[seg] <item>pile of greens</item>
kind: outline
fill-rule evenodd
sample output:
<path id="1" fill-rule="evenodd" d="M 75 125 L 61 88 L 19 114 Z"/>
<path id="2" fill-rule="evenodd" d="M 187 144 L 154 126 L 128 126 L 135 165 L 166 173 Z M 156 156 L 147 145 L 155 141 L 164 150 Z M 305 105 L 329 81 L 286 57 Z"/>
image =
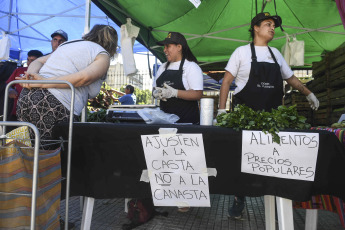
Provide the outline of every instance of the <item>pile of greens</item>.
<path id="1" fill-rule="evenodd" d="M 106 115 L 107 117 L 106 112 L 107 112 L 106 109 L 100 109 L 97 111 L 88 111 L 87 114 L 87 122 L 106 122 Z"/>
<path id="2" fill-rule="evenodd" d="M 217 126 L 233 128 L 233 129 L 238 131 L 243 129 L 248 130 L 260 130 L 267 134 L 268 133 L 272 134 L 273 141 L 279 144 L 281 139 L 277 133 L 281 130 L 288 129 L 310 129 L 310 124 L 306 123 L 306 118 L 303 116 L 299 116 L 295 105 L 288 107 L 284 106 L 280 106 L 276 109 L 274 109 L 270 112 L 260 111 L 256 111 L 244 105 L 237 105 L 232 112 L 222 114 L 217 117 Z"/>

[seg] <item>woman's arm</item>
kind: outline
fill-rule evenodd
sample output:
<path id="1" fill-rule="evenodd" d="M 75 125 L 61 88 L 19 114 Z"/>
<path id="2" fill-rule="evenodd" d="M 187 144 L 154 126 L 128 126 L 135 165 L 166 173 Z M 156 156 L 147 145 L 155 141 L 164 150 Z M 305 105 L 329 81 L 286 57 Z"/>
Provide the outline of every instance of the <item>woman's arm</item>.
<path id="1" fill-rule="evenodd" d="M 320 103 L 319 102 L 315 95 L 305 86 L 301 83 L 299 79 L 294 75 L 288 79 L 286 79 L 287 83 L 291 85 L 292 87 L 296 89 L 301 93 L 305 95 L 310 105 L 313 110 L 317 110 L 319 106 Z"/>
<path id="2" fill-rule="evenodd" d="M 75 87 L 87 86 L 94 82 L 106 74 L 110 64 L 110 60 L 109 55 L 99 54 L 91 64 L 84 69 L 78 72 L 72 74 L 56 77 L 48 78 L 44 78 L 37 74 L 28 74 L 28 80 L 64 80 L 70 82 Z M 22 84 L 23 87 L 28 88 L 69 88 L 69 86 L 64 84 L 37 84 L 32 83 L 28 84 Z"/>
<path id="3" fill-rule="evenodd" d="M 226 107 L 226 103 L 228 98 L 229 90 L 230 86 L 234 79 L 234 77 L 230 72 L 226 71 L 224 75 L 223 81 L 220 90 L 220 96 L 219 109 L 225 109 Z"/>
<path id="4" fill-rule="evenodd" d="M 51 55 L 50 53 L 49 55 L 43 56 L 39 58 L 38 58 L 31 63 L 28 68 L 26 72 L 28 73 L 26 74 L 32 74 L 39 73 L 39 71 L 46 62 Z"/>
<path id="5" fill-rule="evenodd" d="M 294 75 L 288 79 L 286 79 L 286 82 L 294 88 L 298 90 L 298 91 L 306 96 L 308 96 L 311 92 L 307 87 L 303 85 L 301 81 Z"/>
<path id="6" fill-rule="evenodd" d="M 197 100 L 201 99 L 201 98 L 203 94 L 203 90 L 178 90 L 177 94 L 177 98 L 180 98 L 186 100 Z"/>

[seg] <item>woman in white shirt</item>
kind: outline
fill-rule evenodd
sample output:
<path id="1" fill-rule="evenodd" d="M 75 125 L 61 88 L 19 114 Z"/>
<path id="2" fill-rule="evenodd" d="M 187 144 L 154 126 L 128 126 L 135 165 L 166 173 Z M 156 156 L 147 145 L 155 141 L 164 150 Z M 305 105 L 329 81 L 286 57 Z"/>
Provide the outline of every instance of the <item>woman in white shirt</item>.
<path id="1" fill-rule="evenodd" d="M 71 91 L 68 85 L 64 84 L 37 84 L 34 80 L 62 80 L 69 81 L 75 88 L 75 98 L 74 115 L 79 116 L 88 99 L 97 96 L 100 90 L 102 82 L 105 80 L 106 74 L 110 64 L 110 59 L 116 52 L 118 38 L 116 30 L 112 27 L 107 25 L 95 25 L 89 33 L 83 36 L 82 40 L 74 40 L 63 43 L 52 53 L 37 59 L 30 64 L 25 77 L 16 79 L 29 80 L 33 82 L 29 84 L 21 84 L 24 88 L 19 97 L 17 109 L 17 116 L 20 121 L 24 121 L 32 123 L 39 129 L 40 135 L 42 140 L 49 140 L 52 136 L 52 130 L 56 123 L 68 121 L 70 112 L 71 96 Z M 31 137 L 34 138 L 33 132 Z"/>
<path id="2" fill-rule="evenodd" d="M 178 115 L 180 119 L 177 121 L 180 123 L 188 123 L 199 124 L 200 116 L 198 102 L 202 96 L 203 92 L 203 76 L 201 68 L 197 65 L 197 60 L 191 51 L 184 36 L 177 32 L 169 32 L 167 37 L 162 41 L 156 43 L 163 46 L 164 46 L 164 52 L 167 58 L 167 62 L 162 65 L 157 72 L 157 76 L 153 84 L 154 88 L 153 95 L 155 98 L 160 99 L 160 107 L 164 112 Z"/>
<path id="3" fill-rule="evenodd" d="M 226 70 L 220 91 L 220 100 L 218 114 L 225 113 L 225 107 L 228 96 L 230 85 L 234 79 L 237 87 L 234 93 L 233 101 L 233 105 L 239 104 L 243 104 L 255 110 L 261 110 L 270 111 L 282 105 L 283 93 L 283 79 L 289 84 L 307 97 L 312 109 L 317 109 L 319 105 L 319 101 L 311 91 L 301 83 L 287 64 L 279 51 L 275 48 L 268 46 L 268 43 L 274 38 L 275 28 L 281 26 L 282 20 L 278 15 L 272 16 L 267 12 L 257 14 L 252 20 L 250 31 L 253 41 L 252 43 L 237 48 L 231 56 L 225 70 Z M 235 196 L 233 204 L 229 211 L 229 217 L 237 219 L 241 219 L 245 204 L 245 196 Z"/>

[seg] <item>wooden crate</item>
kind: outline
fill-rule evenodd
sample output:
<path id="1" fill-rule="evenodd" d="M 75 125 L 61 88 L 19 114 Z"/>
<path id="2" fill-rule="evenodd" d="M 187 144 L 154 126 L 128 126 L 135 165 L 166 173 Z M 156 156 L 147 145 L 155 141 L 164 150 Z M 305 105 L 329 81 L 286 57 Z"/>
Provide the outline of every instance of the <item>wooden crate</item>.
<path id="1" fill-rule="evenodd" d="M 284 105 L 289 106 L 295 105 L 297 110 L 298 114 L 307 118 L 307 121 L 305 122 L 312 124 L 312 114 L 313 116 L 312 110 L 310 107 L 309 103 L 304 95 L 298 92 L 294 91 L 291 92 L 285 95 L 284 100 Z"/>
<path id="2" fill-rule="evenodd" d="M 329 105 L 329 89 L 325 89 L 327 90 L 322 92 L 316 93 L 315 94 L 315 95 L 319 101 L 320 103 L 320 107 L 322 107 L 320 108 L 325 107 Z"/>
<path id="3" fill-rule="evenodd" d="M 343 65 L 345 65 L 345 47 L 340 47 L 335 50 L 326 54 L 326 58 L 328 58 L 330 67 L 330 69 L 333 69 Z"/>
<path id="4" fill-rule="evenodd" d="M 345 90 L 343 89 L 339 89 L 335 90 L 332 90 L 329 94 L 330 100 L 330 104 L 333 106 L 337 106 L 339 107 L 341 105 L 345 105 Z"/>
<path id="5" fill-rule="evenodd" d="M 283 101 L 284 101 L 284 105 L 295 105 L 296 103 L 297 107 L 305 108 L 303 107 L 309 107 L 309 104 L 305 96 L 305 95 L 302 94 L 298 92 L 294 91 L 291 92 L 286 94 L 285 95 Z"/>
<path id="6" fill-rule="evenodd" d="M 313 126 L 326 125 L 330 125 L 330 121 L 331 107 L 327 106 L 329 107 L 320 108 L 316 111 L 313 111 L 313 123 L 312 121 Z"/>
<path id="7" fill-rule="evenodd" d="M 345 113 L 343 110 L 345 103 L 345 47 L 340 47 L 334 51 L 327 53 L 322 61 L 313 63 L 313 76 L 314 80 L 308 84 L 308 88 L 315 94 L 319 101 L 320 105 L 319 110 L 313 112 L 313 125 L 330 125 L 338 120 L 341 114 Z"/>
<path id="8" fill-rule="evenodd" d="M 345 64 L 343 65 L 341 65 L 331 70 L 330 73 L 329 83 L 330 87 L 335 88 L 344 88 L 345 84 Z M 343 58 L 345 59 L 345 53 Z"/>
<path id="9" fill-rule="evenodd" d="M 323 59 L 319 62 L 314 62 L 312 63 L 313 77 L 315 79 L 319 78 L 319 77 L 324 75 L 326 71 L 326 59 Z"/>
<path id="10" fill-rule="evenodd" d="M 332 111 L 330 121 L 331 124 L 336 123 L 337 123 L 339 119 L 342 114 L 345 114 L 345 108 L 343 107 L 339 107 L 341 108 L 334 108 Z"/>
<path id="11" fill-rule="evenodd" d="M 326 91 L 326 90 L 329 86 L 327 82 L 327 75 L 325 74 L 315 79 L 308 84 L 308 88 L 313 92 L 315 93 L 317 92 L 321 92 Z"/>
<path id="12" fill-rule="evenodd" d="M 312 124 L 312 126 L 327 126 L 331 125 L 329 123 L 329 119 L 322 119 L 314 118 Z"/>

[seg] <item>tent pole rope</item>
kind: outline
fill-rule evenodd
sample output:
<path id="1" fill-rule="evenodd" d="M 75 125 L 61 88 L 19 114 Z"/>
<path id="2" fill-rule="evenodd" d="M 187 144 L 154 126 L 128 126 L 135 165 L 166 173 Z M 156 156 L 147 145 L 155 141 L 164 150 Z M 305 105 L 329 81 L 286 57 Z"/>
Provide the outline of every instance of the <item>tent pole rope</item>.
<path id="1" fill-rule="evenodd" d="M 278 15 L 276 5 L 276 0 L 274 0 L 274 6 L 276 15 Z M 281 31 L 284 32 L 284 30 L 282 26 L 282 23 L 280 26 Z"/>
<path id="2" fill-rule="evenodd" d="M 263 12 L 267 2 L 268 1 L 264 0 L 262 1 L 262 5 L 261 14 Z"/>

